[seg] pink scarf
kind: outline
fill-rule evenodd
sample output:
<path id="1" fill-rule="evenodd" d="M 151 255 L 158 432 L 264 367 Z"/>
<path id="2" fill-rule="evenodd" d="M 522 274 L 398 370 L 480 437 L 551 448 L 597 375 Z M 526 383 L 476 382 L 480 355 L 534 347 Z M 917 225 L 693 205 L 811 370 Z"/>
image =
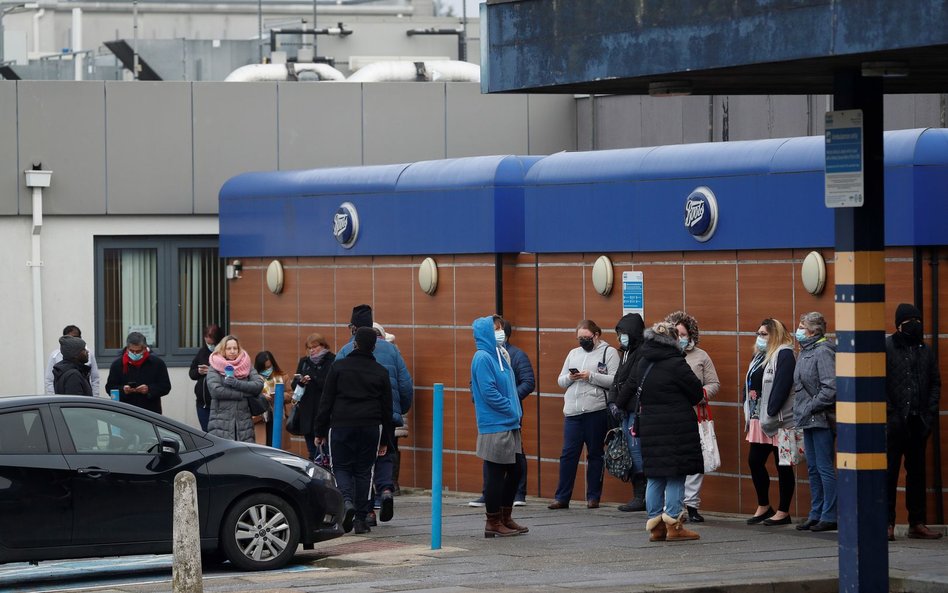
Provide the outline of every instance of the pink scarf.
<path id="1" fill-rule="evenodd" d="M 239 379 L 246 379 L 249 375 L 252 365 L 250 358 L 247 352 L 241 349 L 236 359 L 232 361 L 227 360 L 222 356 L 216 353 L 210 354 L 210 366 L 222 375 L 225 375 L 225 367 L 229 365 L 234 367 L 234 376 Z"/>

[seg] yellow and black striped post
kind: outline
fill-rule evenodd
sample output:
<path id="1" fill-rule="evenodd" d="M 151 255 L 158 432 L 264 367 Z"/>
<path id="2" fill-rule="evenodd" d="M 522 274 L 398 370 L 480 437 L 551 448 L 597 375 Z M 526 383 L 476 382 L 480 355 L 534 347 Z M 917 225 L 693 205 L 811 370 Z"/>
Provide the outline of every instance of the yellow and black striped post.
<path id="1" fill-rule="evenodd" d="M 859 208 L 837 208 L 835 218 L 836 266 L 835 313 L 837 341 L 836 369 L 838 438 L 837 448 L 840 592 L 853 593 L 888 592 L 888 568 L 886 462 L 885 325 L 883 107 L 883 87 L 881 78 L 863 78 L 860 72 L 837 73 L 835 84 L 835 109 L 861 109 L 863 113 L 863 142 L 864 204 Z"/>

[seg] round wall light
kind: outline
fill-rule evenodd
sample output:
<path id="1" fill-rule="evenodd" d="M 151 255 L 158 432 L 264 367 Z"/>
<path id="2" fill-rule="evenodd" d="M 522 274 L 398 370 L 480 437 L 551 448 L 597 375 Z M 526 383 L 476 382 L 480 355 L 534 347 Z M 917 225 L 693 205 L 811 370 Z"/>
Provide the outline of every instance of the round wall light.
<path id="1" fill-rule="evenodd" d="M 427 257 L 421 263 L 418 272 L 418 279 L 419 285 L 423 292 L 429 295 L 435 294 L 438 286 L 438 274 L 437 265 L 434 259 Z"/>
<path id="2" fill-rule="evenodd" d="M 284 285 L 284 270 L 281 262 L 277 260 L 272 260 L 267 269 L 266 276 L 267 287 L 273 294 L 279 294 L 282 292 Z"/>
<path id="3" fill-rule="evenodd" d="M 609 257 L 603 255 L 598 258 L 594 264 L 592 270 L 592 282 L 595 289 L 601 296 L 608 296 L 611 292 L 613 286 L 614 276 L 614 272 L 613 265 Z"/>
<path id="4" fill-rule="evenodd" d="M 804 287 L 810 294 L 817 295 L 821 294 L 824 290 L 826 279 L 826 268 L 824 258 L 817 251 L 811 251 L 804 259 L 801 269 L 801 277 Z"/>

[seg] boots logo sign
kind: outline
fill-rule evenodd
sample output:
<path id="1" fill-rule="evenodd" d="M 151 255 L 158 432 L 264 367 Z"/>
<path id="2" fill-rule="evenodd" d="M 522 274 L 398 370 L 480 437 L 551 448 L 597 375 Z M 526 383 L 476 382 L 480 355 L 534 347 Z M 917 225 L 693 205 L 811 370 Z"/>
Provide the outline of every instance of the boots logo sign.
<path id="1" fill-rule="evenodd" d="M 715 232 L 718 220 L 718 211 L 716 199 L 713 193 L 708 187 L 701 186 L 692 191 L 686 200 L 684 208 L 684 225 L 686 229 L 697 241 L 702 242 L 708 241 Z"/>
<path id="2" fill-rule="evenodd" d="M 352 247 L 358 238 L 359 226 L 358 214 L 354 205 L 349 202 L 344 202 L 339 207 L 335 213 L 333 219 L 333 234 L 339 244 L 343 247 L 348 249 Z"/>

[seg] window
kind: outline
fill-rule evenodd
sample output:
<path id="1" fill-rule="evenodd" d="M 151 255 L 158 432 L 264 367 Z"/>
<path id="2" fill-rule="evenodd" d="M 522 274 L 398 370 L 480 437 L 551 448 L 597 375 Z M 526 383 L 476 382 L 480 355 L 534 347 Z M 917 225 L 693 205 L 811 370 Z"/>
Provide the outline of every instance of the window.
<path id="1" fill-rule="evenodd" d="M 47 453 L 49 452 L 44 429 L 38 410 L 27 410 L 0 414 L 0 454 Z"/>
<path id="2" fill-rule="evenodd" d="M 199 237 L 138 238 L 96 237 L 96 351 L 106 357 L 119 355 L 129 332 L 137 331 L 145 335 L 151 348 L 171 366 L 187 365 L 203 343 L 202 330 L 204 325 L 214 322 L 226 328 L 227 303 L 223 261 L 218 257 L 217 238 Z"/>
<path id="3" fill-rule="evenodd" d="M 62 412 L 76 451 L 80 453 L 156 453 L 159 440 L 155 425 L 142 419 L 113 411 L 99 408 L 63 407 Z"/>

